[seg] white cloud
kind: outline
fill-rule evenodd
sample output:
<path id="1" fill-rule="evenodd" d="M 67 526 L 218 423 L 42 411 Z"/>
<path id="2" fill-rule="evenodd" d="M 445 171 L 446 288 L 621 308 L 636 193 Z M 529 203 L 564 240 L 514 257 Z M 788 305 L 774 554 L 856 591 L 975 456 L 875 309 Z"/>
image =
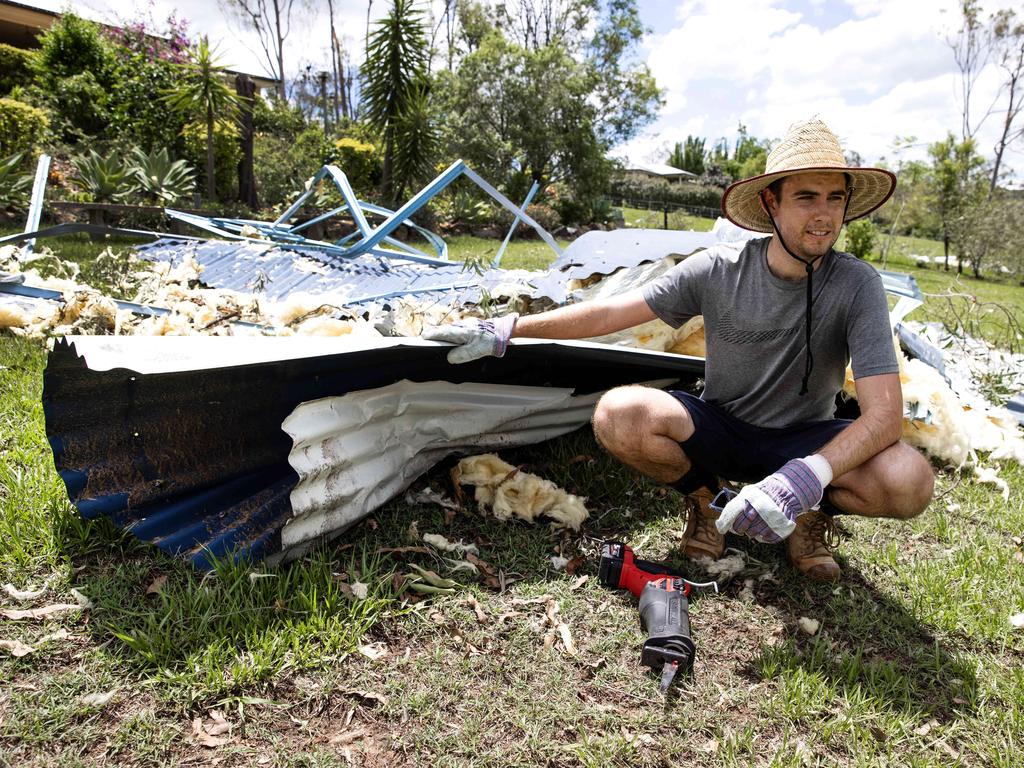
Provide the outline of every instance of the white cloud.
<path id="1" fill-rule="evenodd" d="M 804 12 L 769 7 L 752 0 L 727 3 L 705 0 L 687 3 L 675 26 L 649 38 L 647 60 L 660 86 L 666 89 L 666 104 L 657 123 L 619 151 L 638 160 L 666 140 L 682 140 L 697 118 L 710 142 L 720 136 L 735 138 L 737 122 L 745 124 L 754 136 L 779 139 L 793 121 L 819 114 L 840 136 L 848 148 L 856 150 L 870 163 L 889 153 L 895 136 L 917 136 L 922 145 L 942 138 L 948 131 L 959 132 L 960 120 L 954 59 L 946 41 L 959 19 L 958 4 L 953 0 L 924 3 L 916 0 L 846 0 L 845 19 L 824 11 L 817 0 L 804 0 Z M 992 66 L 977 83 L 977 111 L 988 105 L 999 83 Z M 990 118 L 978 136 L 981 152 L 990 154 L 998 122 Z M 998 7 L 1012 7 L 1003 1 L 987 4 L 985 15 Z"/>

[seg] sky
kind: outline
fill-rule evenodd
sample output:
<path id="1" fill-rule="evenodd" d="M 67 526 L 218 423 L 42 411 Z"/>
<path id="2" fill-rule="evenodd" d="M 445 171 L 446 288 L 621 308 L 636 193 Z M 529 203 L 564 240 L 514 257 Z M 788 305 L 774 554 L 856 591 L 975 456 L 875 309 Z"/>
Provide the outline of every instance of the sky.
<path id="1" fill-rule="evenodd" d="M 666 99 L 657 120 L 612 154 L 633 161 L 665 162 L 672 145 L 690 135 L 708 138 L 708 148 L 719 136 L 733 140 L 741 122 L 755 138 L 779 139 L 792 122 L 817 115 L 832 127 L 847 150 L 857 151 L 867 163 L 896 162 L 895 139 L 913 137 L 915 141 L 898 157 L 925 160 L 927 144 L 959 131 L 960 117 L 956 68 L 947 40 L 959 25 L 958 0 L 637 0 L 642 19 L 649 31 L 637 56 L 649 66 Z M 192 35 L 205 34 L 216 44 L 225 64 L 249 72 L 264 72 L 257 38 L 230 21 L 214 0 L 19 0 L 55 11 L 68 7 L 86 17 L 106 21 L 129 20 L 148 15 L 159 23 L 173 12 L 188 21 Z M 286 69 L 292 73 L 309 63 L 316 69 L 329 68 L 327 5 L 323 0 L 310 0 L 311 11 L 297 14 L 286 42 Z M 361 58 L 368 3 L 336 0 L 336 24 L 355 63 Z M 976 87 L 978 112 L 984 112 L 996 92 L 1000 72 L 993 62 L 983 72 Z M 979 151 L 992 159 L 1001 117 L 993 113 L 978 131 Z M 1005 155 L 1003 163 L 1015 170 L 1012 186 L 1024 186 L 1024 141 Z M 372 17 L 387 11 L 388 0 L 369 0 Z M 1003 0 L 983 1 L 986 13 L 1016 4 Z"/>

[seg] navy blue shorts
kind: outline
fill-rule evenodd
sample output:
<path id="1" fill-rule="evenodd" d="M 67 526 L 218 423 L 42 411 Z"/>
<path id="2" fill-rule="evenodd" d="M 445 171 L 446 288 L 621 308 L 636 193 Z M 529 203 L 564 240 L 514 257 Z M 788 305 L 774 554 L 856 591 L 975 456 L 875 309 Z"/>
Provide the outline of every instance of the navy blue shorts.
<path id="1" fill-rule="evenodd" d="M 720 408 L 688 393 L 677 391 L 670 391 L 687 409 L 695 426 L 694 435 L 679 444 L 697 472 L 739 482 L 757 482 L 774 472 L 791 459 L 803 457 L 816 452 L 853 422 L 846 419 L 836 419 L 808 422 L 784 428 L 763 428 L 748 424 L 728 414 Z"/>

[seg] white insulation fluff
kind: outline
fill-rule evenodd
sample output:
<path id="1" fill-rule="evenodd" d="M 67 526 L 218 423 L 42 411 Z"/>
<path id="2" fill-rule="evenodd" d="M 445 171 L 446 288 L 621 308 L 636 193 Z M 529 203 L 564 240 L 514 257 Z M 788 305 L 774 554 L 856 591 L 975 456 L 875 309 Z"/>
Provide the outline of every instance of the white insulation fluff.
<path id="1" fill-rule="evenodd" d="M 965 405 L 960 398 L 949 386 L 938 371 L 920 360 L 907 360 L 897 347 L 904 404 L 903 438 L 910 444 L 957 467 L 977 463 L 976 451 L 989 452 L 989 459 L 995 461 L 1011 460 L 1024 464 L 1024 441 L 1014 419 L 1005 409 L 997 408 L 982 409 Z M 857 397 L 851 371 L 848 367 L 845 392 L 853 397 Z"/>
<path id="2" fill-rule="evenodd" d="M 577 531 L 589 514 L 582 498 L 568 493 L 550 481 L 519 470 L 493 454 L 483 454 L 462 459 L 458 465 L 458 483 L 475 486 L 475 498 L 482 506 L 491 508 L 494 516 L 500 520 L 507 520 L 514 516 L 532 523 L 541 516 L 550 518 L 556 527 L 567 527 Z"/>

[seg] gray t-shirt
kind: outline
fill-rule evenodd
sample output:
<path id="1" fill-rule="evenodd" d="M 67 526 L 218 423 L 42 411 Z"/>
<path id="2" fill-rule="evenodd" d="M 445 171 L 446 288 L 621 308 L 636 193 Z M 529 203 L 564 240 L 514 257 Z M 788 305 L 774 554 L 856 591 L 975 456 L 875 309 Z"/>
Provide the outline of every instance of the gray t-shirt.
<path id="1" fill-rule="evenodd" d="M 806 396 L 799 395 L 805 364 L 806 279 L 790 282 L 774 276 L 767 267 L 767 237 L 750 241 L 740 252 L 719 245 L 689 257 L 643 288 L 643 296 L 654 314 L 676 329 L 694 315 L 703 315 L 707 344 L 707 361 L 703 399 L 756 426 L 775 428 L 834 417 L 836 394 L 842 389 L 846 365 L 852 360 L 854 378 L 898 372 L 885 295 L 880 276 L 872 266 L 841 251 L 828 254 L 813 275 L 812 351 L 814 364 Z"/>

